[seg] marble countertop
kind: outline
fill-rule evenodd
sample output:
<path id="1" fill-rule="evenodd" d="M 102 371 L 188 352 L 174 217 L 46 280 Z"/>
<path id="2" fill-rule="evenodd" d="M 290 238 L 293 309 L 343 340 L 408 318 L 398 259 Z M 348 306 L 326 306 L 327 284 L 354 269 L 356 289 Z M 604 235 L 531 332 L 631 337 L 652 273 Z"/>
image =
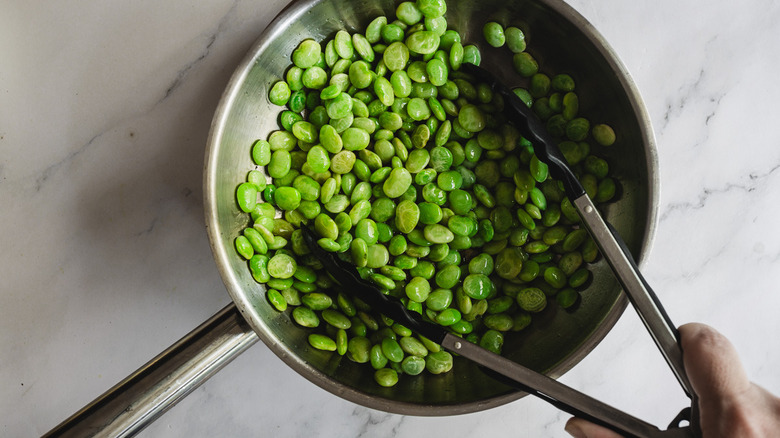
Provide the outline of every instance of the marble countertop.
<path id="1" fill-rule="evenodd" d="M 204 229 L 202 186 L 203 153 L 212 116 L 229 77 L 252 43 L 288 0 L 138 1 L 133 2 L 76 0 L 58 2 L 10 0 L 0 18 L 0 205 L 0 435 L 10 437 L 40 436 L 230 302 L 215 266 Z M 780 101 L 780 3 L 773 0 L 715 1 L 673 0 L 569 0 L 608 40 L 632 74 L 645 101 L 657 138 L 661 186 L 658 230 L 644 271 L 675 322 L 701 321 L 717 327 L 735 343 L 753 380 L 780 394 L 780 350 L 775 337 L 780 331 L 780 227 L 780 141 L 775 137 Z M 503 436 L 531 437 L 562 436 L 567 415 L 531 397 L 489 411 L 454 417 L 426 418 L 388 414 L 354 405 L 318 388 L 289 369 L 259 342 L 140 434 L 146 437 L 274 436 L 371 437 L 417 436 L 442 437 Z M 665 425 L 687 401 L 633 311 L 628 309 L 604 342 L 561 380 L 657 425 Z"/>

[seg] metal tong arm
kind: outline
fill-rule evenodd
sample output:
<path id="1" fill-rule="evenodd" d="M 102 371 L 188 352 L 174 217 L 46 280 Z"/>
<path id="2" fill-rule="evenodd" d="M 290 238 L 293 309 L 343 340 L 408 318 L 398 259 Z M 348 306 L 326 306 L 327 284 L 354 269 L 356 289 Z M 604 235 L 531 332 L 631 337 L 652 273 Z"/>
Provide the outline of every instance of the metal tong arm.
<path id="1" fill-rule="evenodd" d="M 655 294 L 639 271 L 633 258 L 628 251 L 626 245 L 610 225 L 604 221 L 589 196 L 586 193 L 573 201 L 584 223 L 600 249 L 602 254 L 612 269 L 642 321 L 687 395 L 692 398 L 695 394 L 685 371 L 679 339 L 679 333 Z"/>
<path id="2" fill-rule="evenodd" d="M 531 370 L 511 360 L 451 334 L 446 334 L 441 346 L 487 368 L 517 383 L 525 391 L 572 415 L 582 418 L 610 429 L 626 436 L 646 438 L 666 437 L 671 438 L 691 438 L 696 436 L 690 427 L 675 427 L 662 431 L 655 426 L 641 420 L 540 373 Z"/>
<path id="3" fill-rule="evenodd" d="M 535 145 L 534 152 L 540 160 L 548 165 L 553 176 L 563 182 L 565 192 L 580 213 L 584 222 L 637 312 L 677 379 L 688 396 L 693 398 L 695 394 L 691 386 L 684 368 L 677 329 L 665 311 L 659 300 L 642 276 L 627 247 L 617 233 L 604 221 L 579 181 L 569 167 L 556 142 L 547 131 L 533 111 L 511 91 L 486 70 L 470 64 L 463 64 L 461 70 L 478 78 L 487 83 L 504 98 L 504 112 L 509 114 L 524 136 Z"/>
<path id="4" fill-rule="evenodd" d="M 654 426 L 563 384 L 553 379 L 451 334 L 442 327 L 423 320 L 421 316 L 408 310 L 396 299 L 382 293 L 377 287 L 361 278 L 354 266 L 342 260 L 335 254 L 324 251 L 317 243 L 317 236 L 308 227 L 302 226 L 303 239 L 312 252 L 336 281 L 352 296 L 361 300 L 376 310 L 436 343 L 441 344 L 443 348 L 458 354 L 504 377 L 501 381 L 510 380 L 509 386 L 517 386 L 566 412 L 593 422 L 625 435 L 647 438 L 664 437 L 682 438 L 695 436 L 688 427 L 670 429 L 663 432 Z"/>

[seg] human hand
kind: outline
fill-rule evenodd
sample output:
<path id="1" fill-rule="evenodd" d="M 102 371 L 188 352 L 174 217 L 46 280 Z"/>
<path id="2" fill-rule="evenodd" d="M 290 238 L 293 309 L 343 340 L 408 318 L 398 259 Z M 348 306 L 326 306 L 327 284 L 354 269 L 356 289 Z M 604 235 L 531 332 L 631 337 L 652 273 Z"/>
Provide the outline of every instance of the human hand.
<path id="1" fill-rule="evenodd" d="M 776 436 L 780 435 L 780 399 L 762 388 L 750 382 L 744 370 L 734 347 L 725 337 L 714 329 L 704 324 L 693 323 L 684 325 L 679 328 L 685 368 L 694 390 L 699 398 L 700 420 L 703 438 L 728 437 L 750 438 Z M 575 438 L 620 438 L 619 434 L 579 418 L 571 418 L 564 429 Z"/>

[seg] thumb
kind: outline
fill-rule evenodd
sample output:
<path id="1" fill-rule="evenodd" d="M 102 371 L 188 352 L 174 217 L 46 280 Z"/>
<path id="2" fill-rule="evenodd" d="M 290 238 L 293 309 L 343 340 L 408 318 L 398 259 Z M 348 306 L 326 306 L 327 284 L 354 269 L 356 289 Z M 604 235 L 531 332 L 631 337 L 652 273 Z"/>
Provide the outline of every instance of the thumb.
<path id="1" fill-rule="evenodd" d="M 565 431 L 575 438 L 622 438 L 620 435 L 610 430 L 592 423 L 583 419 L 574 417 L 568 421 L 565 427 Z"/>
<path id="2" fill-rule="evenodd" d="M 690 323 L 679 327 L 684 364 L 694 390 L 699 395 L 701 408 L 716 415 L 724 409 L 720 404 L 725 401 L 734 400 L 751 389 L 752 385 L 747 376 L 734 347 L 723 335 L 707 325 L 696 323 Z M 618 438 L 621 436 L 612 431 L 579 418 L 572 418 L 566 423 L 565 430 L 575 438 Z"/>
<path id="3" fill-rule="evenodd" d="M 697 323 L 688 323 L 679 328 L 683 353 L 684 364 L 693 388 L 702 402 L 732 399 L 750 389 L 751 384 L 734 347 L 725 337 L 714 329 L 706 325 Z"/>

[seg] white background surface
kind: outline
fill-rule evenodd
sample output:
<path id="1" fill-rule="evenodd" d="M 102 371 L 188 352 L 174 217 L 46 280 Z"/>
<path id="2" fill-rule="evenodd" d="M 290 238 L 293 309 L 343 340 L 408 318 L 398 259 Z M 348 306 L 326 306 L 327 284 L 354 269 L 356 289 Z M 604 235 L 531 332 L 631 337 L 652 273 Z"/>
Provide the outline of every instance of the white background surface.
<path id="1" fill-rule="evenodd" d="M 204 227 L 201 171 L 207 134 L 215 106 L 234 68 L 286 0 L 226 1 L 10 1 L 0 15 L 0 254 L 0 435 L 10 437 L 39 436 L 148 360 L 229 302 L 210 253 Z M 778 335 L 780 331 L 780 231 L 780 148 L 778 144 L 780 47 L 780 4 L 772 0 L 717 1 L 669 0 L 578 0 L 569 2 L 600 30 L 632 73 L 649 111 L 657 138 L 661 185 L 660 222 L 645 272 L 675 322 L 701 321 L 715 326 L 734 341 L 753 380 L 780 394 Z M 426 435 L 432 437 L 512 436 L 522 437 L 565 436 L 563 425 L 568 416 L 531 397 L 482 413 L 446 418 L 402 417 L 360 407 L 327 393 L 291 371 L 262 344 L 257 344 L 147 429 L 146 437 L 269 436 L 378 437 Z M 562 380 L 657 425 L 665 425 L 686 401 L 633 311 L 628 310 L 604 342 Z"/>

